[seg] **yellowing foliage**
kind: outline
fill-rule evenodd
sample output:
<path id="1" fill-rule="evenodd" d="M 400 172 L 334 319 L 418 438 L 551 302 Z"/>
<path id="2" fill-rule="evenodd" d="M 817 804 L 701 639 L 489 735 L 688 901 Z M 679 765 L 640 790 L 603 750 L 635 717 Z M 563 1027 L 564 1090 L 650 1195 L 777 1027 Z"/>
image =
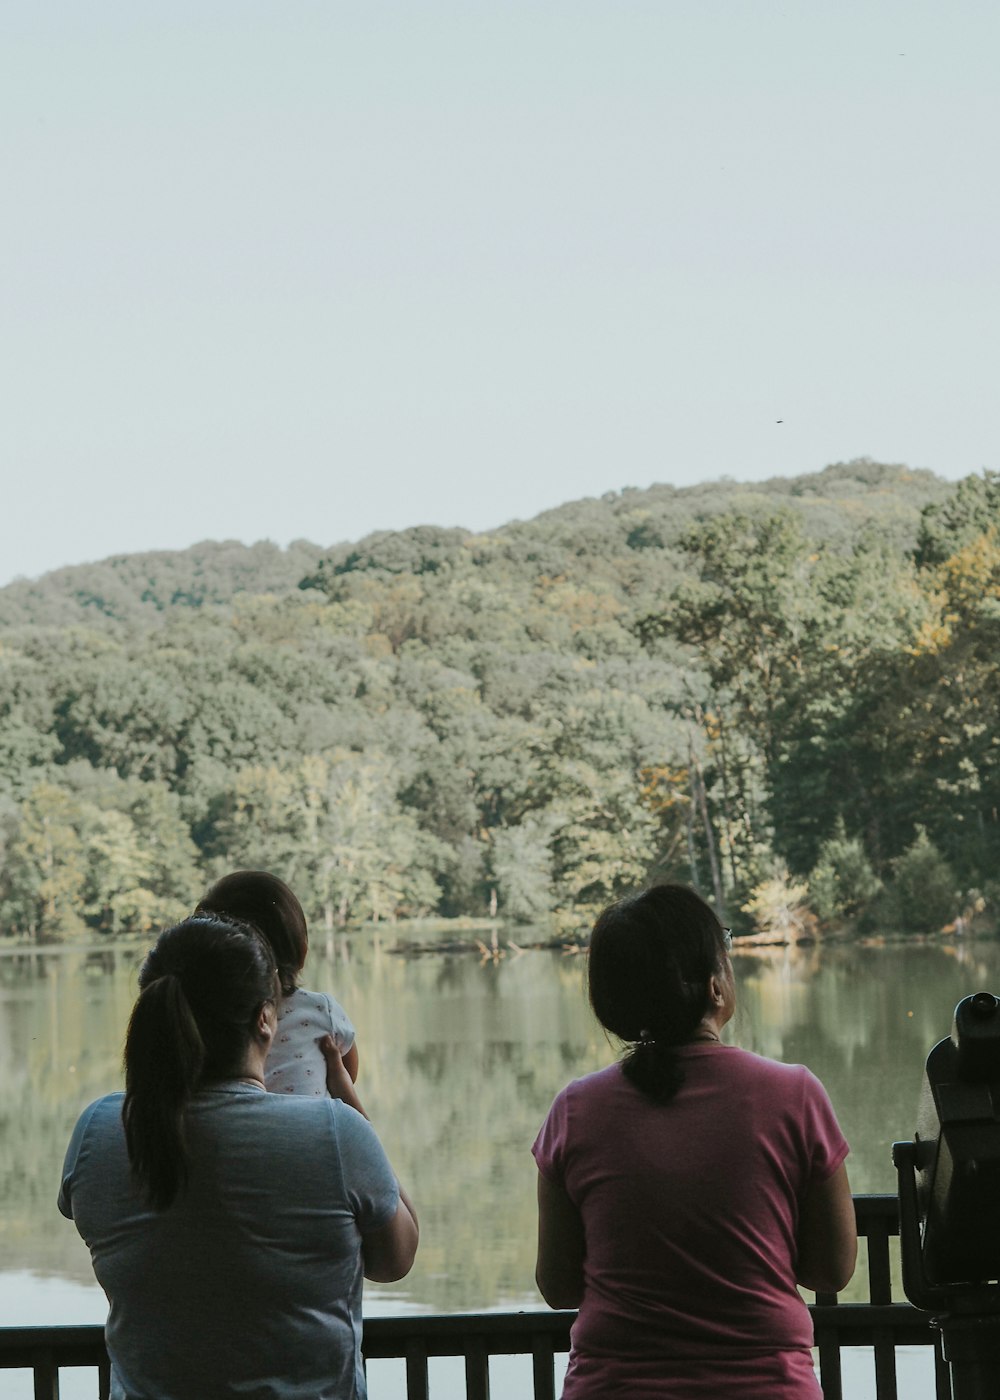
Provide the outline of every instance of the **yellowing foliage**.
<path id="1" fill-rule="evenodd" d="M 966 617 L 977 611 L 986 598 L 1000 598 L 1000 548 L 996 528 L 991 526 L 988 530 L 971 541 L 939 566 L 941 585 L 948 598 L 950 606 Z"/>

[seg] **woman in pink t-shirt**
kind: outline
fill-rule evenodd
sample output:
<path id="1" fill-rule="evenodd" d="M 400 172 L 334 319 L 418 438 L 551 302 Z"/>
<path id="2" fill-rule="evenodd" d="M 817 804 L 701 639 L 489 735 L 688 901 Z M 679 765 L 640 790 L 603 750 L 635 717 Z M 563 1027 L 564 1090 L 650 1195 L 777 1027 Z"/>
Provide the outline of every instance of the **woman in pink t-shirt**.
<path id="1" fill-rule="evenodd" d="M 844 1160 L 849 1150 L 822 1085 L 806 1068 L 774 1062 L 721 1043 L 720 1034 L 736 1007 L 729 934 L 699 895 L 681 885 L 660 885 L 613 905 L 600 916 L 592 934 L 589 965 L 590 1001 L 601 1024 L 627 1046 L 622 1062 L 572 1083 L 558 1095 L 532 1149 L 539 1169 L 538 1287 L 551 1307 L 578 1308 L 562 1400 L 722 1400 L 818 1400 L 820 1393 L 811 1360 L 812 1326 L 796 1284 L 818 1291 L 839 1291 L 851 1279 L 856 1257 L 856 1226 Z"/>

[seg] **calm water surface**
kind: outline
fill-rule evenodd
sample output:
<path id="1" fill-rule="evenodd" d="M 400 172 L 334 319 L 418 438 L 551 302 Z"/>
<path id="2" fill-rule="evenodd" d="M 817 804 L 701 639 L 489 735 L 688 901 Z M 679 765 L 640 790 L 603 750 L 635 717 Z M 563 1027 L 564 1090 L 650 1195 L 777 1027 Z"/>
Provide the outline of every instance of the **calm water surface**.
<path id="1" fill-rule="evenodd" d="M 476 955 L 399 957 L 383 942 L 358 936 L 342 941 L 334 957 L 312 952 L 303 983 L 336 994 L 358 1026 L 361 1099 L 421 1214 L 421 1244 L 416 1266 L 400 1285 L 368 1287 L 367 1310 L 453 1312 L 543 1305 L 533 1286 L 535 1168 L 528 1149 L 556 1090 L 573 1078 L 615 1058 L 585 1001 L 583 957 L 531 952 L 482 963 Z M 924 1059 L 932 1044 L 948 1033 L 955 1002 L 978 989 L 1000 992 L 1000 940 L 922 943 L 889 938 L 877 945 L 833 943 L 734 956 L 741 1005 L 728 1039 L 777 1059 L 807 1064 L 826 1084 L 853 1150 L 849 1167 L 855 1191 L 894 1191 L 890 1143 L 912 1135 Z M 93 1098 L 121 1086 L 121 1046 L 136 987 L 137 953 L 122 950 L 95 956 L 78 953 L 0 959 L 0 1315 L 6 1323 L 102 1321 L 105 1307 L 77 1232 L 56 1212 L 55 1197 L 64 1149 L 77 1115 Z"/>

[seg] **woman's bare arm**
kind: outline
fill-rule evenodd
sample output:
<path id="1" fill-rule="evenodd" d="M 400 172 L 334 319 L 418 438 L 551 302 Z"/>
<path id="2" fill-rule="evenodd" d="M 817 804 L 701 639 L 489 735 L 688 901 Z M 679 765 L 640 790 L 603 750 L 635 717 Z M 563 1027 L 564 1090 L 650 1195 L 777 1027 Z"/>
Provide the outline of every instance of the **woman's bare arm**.
<path id="1" fill-rule="evenodd" d="M 349 1051 L 342 1056 L 343 1064 L 344 1068 L 347 1072 L 352 1082 L 356 1082 L 358 1076 L 359 1062 L 359 1056 L 356 1040 Z"/>
<path id="2" fill-rule="evenodd" d="M 412 1266 L 419 1240 L 419 1225 L 414 1207 L 403 1187 L 399 1185 L 399 1201 L 395 1215 L 385 1225 L 362 1233 L 362 1250 L 365 1279 L 375 1282 L 394 1282 L 404 1277 Z M 327 1035 L 319 1043 L 327 1065 L 327 1088 L 332 1097 L 341 1099 L 367 1118 L 345 1059 L 341 1054 L 332 1036 Z"/>
<path id="3" fill-rule="evenodd" d="M 395 1216 L 385 1226 L 362 1233 L 362 1249 L 365 1279 L 375 1282 L 394 1282 L 402 1278 L 409 1272 L 414 1260 L 419 1240 L 419 1227 L 413 1205 L 400 1185 L 400 1199 Z"/>
<path id="4" fill-rule="evenodd" d="M 538 1173 L 538 1241 L 536 1271 L 536 1283 L 545 1301 L 553 1308 L 573 1308 L 581 1305 L 584 1289 L 583 1265 L 585 1250 L 583 1225 L 579 1213 L 562 1187 Z"/>
<path id="5" fill-rule="evenodd" d="M 327 1090 L 331 1097 L 341 1099 L 366 1117 L 368 1116 L 362 1106 L 355 1087 L 357 1060 L 357 1053 L 355 1047 L 344 1058 L 331 1035 L 326 1035 L 320 1039 L 319 1046 L 326 1063 Z M 355 1073 L 351 1073 L 350 1061 L 352 1056 Z"/>
<path id="6" fill-rule="evenodd" d="M 857 1253 L 857 1228 L 853 1201 L 846 1166 L 842 1165 L 829 1179 L 813 1183 L 808 1189 L 800 1209 L 796 1278 L 801 1285 L 817 1292 L 839 1292 L 847 1285 L 854 1273 Z"/>

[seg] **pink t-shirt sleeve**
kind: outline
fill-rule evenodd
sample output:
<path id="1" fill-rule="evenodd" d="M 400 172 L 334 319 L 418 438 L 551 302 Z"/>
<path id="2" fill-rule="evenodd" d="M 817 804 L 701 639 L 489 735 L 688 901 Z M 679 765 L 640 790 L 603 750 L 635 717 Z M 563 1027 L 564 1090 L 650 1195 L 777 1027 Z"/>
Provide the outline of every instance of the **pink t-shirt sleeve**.
<path id="1" fill-rule="evenodd" d="M 825 1181 L 842 1165 L 848 1154 L 849 1147 L 838 1122 L 832 1105 L 823 1085 L 808 1069 L 803 1069 L 805 1087 L 802 1117 L 803 1136 L 811 1151 L 807 1174 L 809 1180 Z"/>
<path id="2" fill-rule="evenodd" d="M 567 1134 L 567 1095 L 564 1089 L 555 1099 L 531 1149 L 540 1172 L 549 1180 L 560 1183 L 563 1179 Z"/>

